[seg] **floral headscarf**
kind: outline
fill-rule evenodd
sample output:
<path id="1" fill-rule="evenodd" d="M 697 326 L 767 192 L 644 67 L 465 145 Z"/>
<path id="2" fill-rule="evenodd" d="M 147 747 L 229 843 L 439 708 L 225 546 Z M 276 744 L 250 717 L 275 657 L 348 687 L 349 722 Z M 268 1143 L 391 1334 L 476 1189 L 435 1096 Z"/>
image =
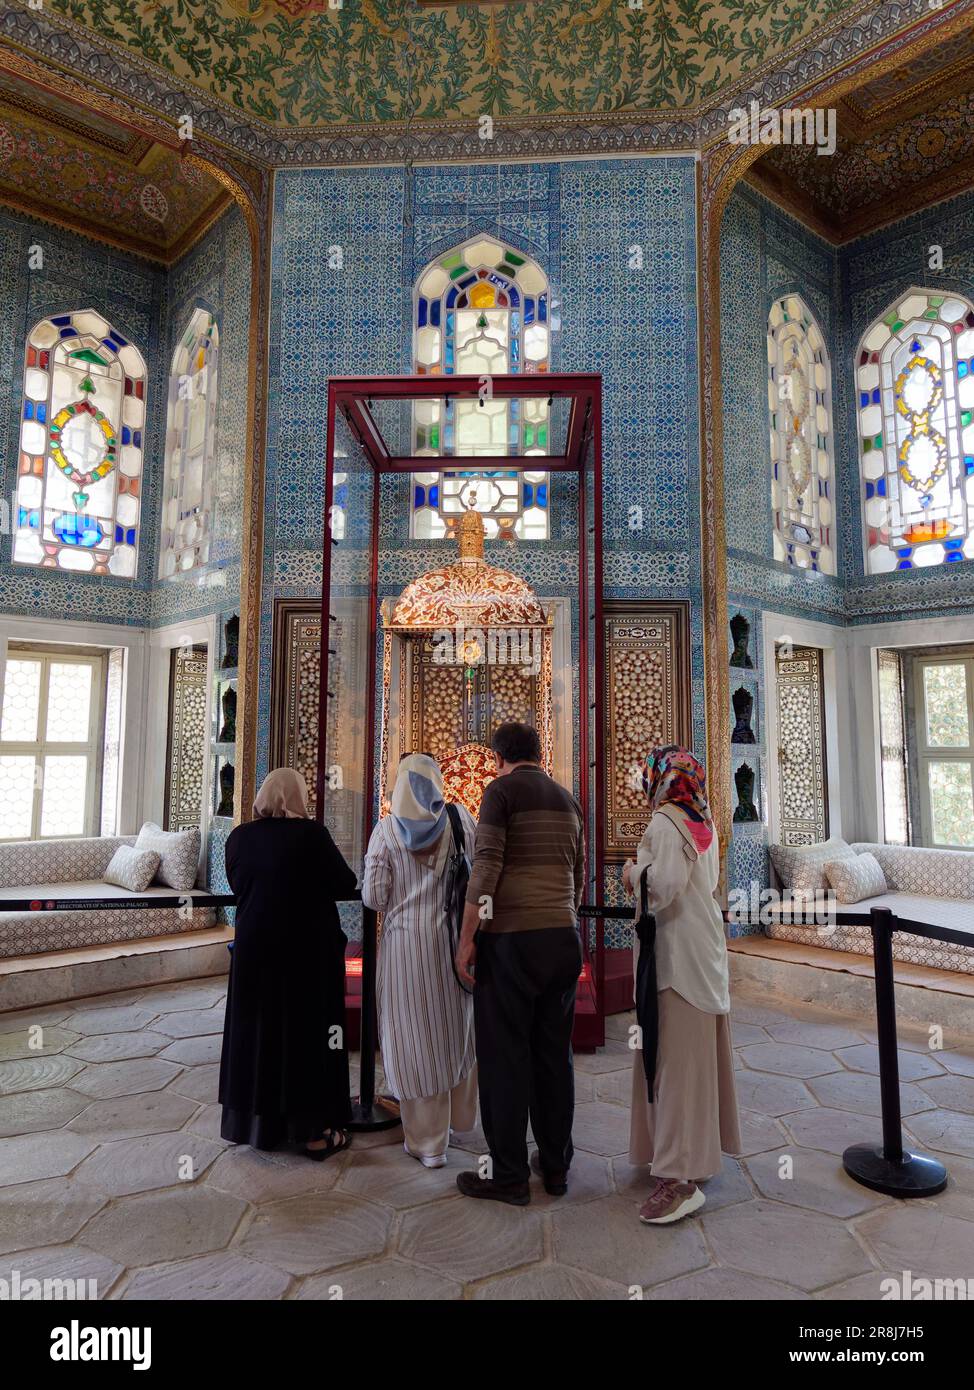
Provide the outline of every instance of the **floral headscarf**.
<path id="1" fill-rule="evenodd" d="M 653 815 L 662 810 L 699 853 L 705 853 L 714 838 L 714 824 L 706 796 L 706 772 L 700 761 L 688 750 L 673 745 L 656 749 L 647 757 L 642 775 L 642 785 Z"/>

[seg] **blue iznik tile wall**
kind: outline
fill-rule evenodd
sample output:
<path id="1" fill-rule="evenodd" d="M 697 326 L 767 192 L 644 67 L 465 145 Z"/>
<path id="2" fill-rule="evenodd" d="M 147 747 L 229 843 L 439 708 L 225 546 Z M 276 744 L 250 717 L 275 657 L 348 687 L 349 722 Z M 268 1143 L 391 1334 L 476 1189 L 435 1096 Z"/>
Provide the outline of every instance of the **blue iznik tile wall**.
<path id="1" fill-rule="evenodd" d="M 270 633 L 274 597 L 319 592 L 326 386 L 328 375 L 411 371 L 413 283 L 428 262 L 475 232 L 491 233 L 535 257 L 548 275 L 560 325 L 553 342 L 553 370 L 602 372 L 604 384 L 605 593 L 609 596 L 690 597 L 693 601 L 695 739 L 702 744 L 704 733 L 699 596 L 697 358 L 695 307 L 694 164 L 686 158 L 511 165 L 292 171 L 277 174 L 272 262 L 271 381 L 266 497 L 262 710 L 269 705 Z M 527 577 L 542 596 L 572 595 L 578 579 L 572 483 L 555 479 L 550 542 L 489 546 L 493 560 Z M 382 489 L 380 583 L 382 595 L 398 593 L 407 580 L 446 558 L 446 544 L 409 542 L 407 479 L 387 480 Z M 635 530 L 629 512 L 634 503 L 643 509 Z M 266 758 L 266 723 L 259 752 Z"/>

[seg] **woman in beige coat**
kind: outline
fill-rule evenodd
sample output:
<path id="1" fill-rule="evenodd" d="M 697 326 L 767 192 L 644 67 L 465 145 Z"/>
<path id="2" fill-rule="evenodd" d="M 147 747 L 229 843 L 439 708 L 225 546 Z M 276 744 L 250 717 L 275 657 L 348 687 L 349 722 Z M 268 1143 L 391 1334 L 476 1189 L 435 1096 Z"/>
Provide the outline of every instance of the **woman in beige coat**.
<path id="1" fill-rule="evenodd" d="M 643 771 L 643 786 L 650 804 L 650 820 L 634 862 L 626 862 L 623 875 L 626 888 L 638 898 L 640 878 L 645 873 L 648 910 L 656 920 L 655 952 L 658 1018 L 655 1050 L 650 1039 L 641 1039 L 656 1058 L 651 1100 L 642 1050 L 635 1051 L 631 1116 L 630 1163 L 649 1165 L 655 1182 L 639 1214 L 646 1224 L 670 1224 L 698 1209 L 706 1200 L 699 1184 L 720 1171 L 722 1151 L 739 1152 L 741 1146 L 729 1022 L 729 973 L 722 917 L 714 896 L 719 874 L 719 848 L 706 796 L 704 768 L 691 752 L 674 746 L 653 751 Z"/>

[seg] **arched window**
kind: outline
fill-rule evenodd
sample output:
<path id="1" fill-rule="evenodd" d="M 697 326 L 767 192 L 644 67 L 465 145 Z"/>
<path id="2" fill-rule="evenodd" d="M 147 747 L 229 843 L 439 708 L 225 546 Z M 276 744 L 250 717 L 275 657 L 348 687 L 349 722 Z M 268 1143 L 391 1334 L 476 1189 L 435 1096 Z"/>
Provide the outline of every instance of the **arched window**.
<path id="1" fill-rule="evenodd" d="M 215 317 L 205 308 L 195 309 L 173 355 L 170 374 L 159 570 L 160 578 L 185 573 L 208 562 L 212 516 L 218 379 L 219 333 Z"/>
<path id="2" fill-rule="evenodd" d="M 768 329 L 769 396 L 774 558 L 795 566 L 831 574 L 835 572 L 833 453 L 830 363 L 823 335 L 811 312 L 799 295 L 788 295 L 778 300 L 770 309 Z"/>
<path id="3" fill-rule="evenodd" d="M 959 296 L 913 288 L 872 326 L 862 338 L 857 356 L 860 462 L 863 493 L 865 569 L 870 573 L 932 565 L 974 558 L 974 306 Z"/>
<path id="4" fill-rule="evenodd" d="M 414 298 L 414 369 L 417 374 L 464 374 L 484 376 L 512 373 L 546 373 L 550 363 L 552 320 L 548 279 L 533 259 L 483 234 L 436 259 L 420 275 Z M 525 539 L 546 539 L 549 533 L 549 473 L 540 468 L 524 472 L 485 469 L 481 471 L 440 470 L 412 474 L 411 535 L 425 539 L 448 535 L 461 512 L 472 507 L 481 513 L 488 537 L 513 532 Z M 433 459 L 439 456 L 545 455 L 549 453 L 549 405 L 547 397 L 517 400 L 432 400 L 414 404 L 414 453 Z"/>
<path id="5" fill-rule="evenodd" d="M 146 366 L 140 352 L 95 311 L 83 310 L 44 319 L 35 325 L 27 338 L 13 557 L 15 563 L 130 578 L 137 572 L 145 404 Z"/>

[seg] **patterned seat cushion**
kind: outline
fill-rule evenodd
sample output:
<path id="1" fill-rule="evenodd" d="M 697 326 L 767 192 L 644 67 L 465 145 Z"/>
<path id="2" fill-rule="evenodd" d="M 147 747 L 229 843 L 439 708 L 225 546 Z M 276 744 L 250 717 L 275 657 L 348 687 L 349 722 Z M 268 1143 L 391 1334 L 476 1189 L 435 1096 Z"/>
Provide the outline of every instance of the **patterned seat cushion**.
<path id="1" fill-rule="evenodd" d="M 103 879 L 105 871 L 118 848 L 123 845 L 134 845 L 135 836 L 122 837 L 101 837 L 8 843 L 0 845 L 0 889 L 29 885 Z"/>
<path id="2" fill-rule="evenodd" d="M 786 889 L 805 891 L 826 890 L 825 863 L 853 853 L 852 847 L 838 836 L 825 841 L 806 846 L 794 846 L 772 845 L 770 851 L 772 862 L 782 886 Z"/>
<path id="3" fill-rule="evenodd" d="M 211 908 L 195 908 L 189 914 L 176 908 L 130 910 L 90 909 L 75 911 L 0 912 L 0 958 L 22 957 L 94 946 L 103 946 L 151 937 L 169 936 L 214 927 L 217 913 Z M 118 889 L 119 896 L 128 896 L 127 891 Z M 104 890 L 105 884 L 88 885 Z"/>
<path id="4" fill-rule="evenodd" d="M 140 852 L 153 852 L 159 855 L 160 863 L 155 875 L 155 881 L 179 891 L 187 891 L 193 888 L 198 873 L 201 844 L 201 834 L 198 827 L 180 831 L 167 832 L 154 823 L 147 823 L 142 826 L 135 844 L 136 850 Z"/>
<path id="5" fill-rule="evenodd" d="M 887 891 L 887 883 L 882 869 L 874 855 L 868 852 L 845 856 L 826 862 L 824 870 L 827 880 L 835 891 L 839 904 L 856 904 L 867 898 L 872 898 Z"/>
<path id="6" fill-rule="evenodd" d="M 855 843 L 852 847 L 857 853 L 870 852 L 881 866 L 889 889 L 918 896 L 927 895 L 938 898 L 974 899 L 974 852 L 864 843 Z"/>

